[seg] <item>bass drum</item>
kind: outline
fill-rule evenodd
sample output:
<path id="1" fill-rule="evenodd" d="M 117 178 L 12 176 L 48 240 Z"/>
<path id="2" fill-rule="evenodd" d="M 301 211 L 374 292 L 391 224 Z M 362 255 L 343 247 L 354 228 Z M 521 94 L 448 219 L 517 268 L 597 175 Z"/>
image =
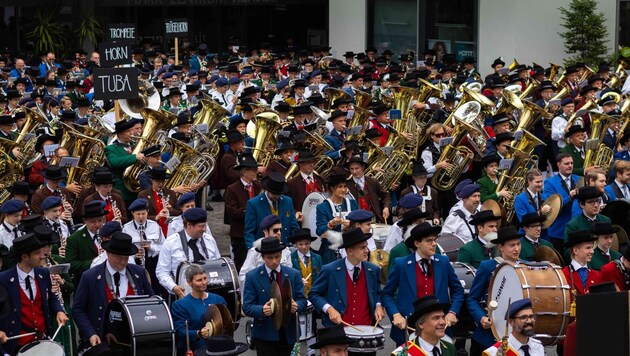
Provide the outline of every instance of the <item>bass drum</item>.
<path id="1" fill-rule="evenodd" d="M 498 308 L 493 311 L 491 316 L 493 321 L 492 330 L 496 339 L 501 340 L 506 331 L 506 323 L 505 316 L 509 305 L 508 300 L 512 302 L 527 298 L 531 300 L 534 313 L 538 316 L 535 324 L 534 337 L 541 341 L 546 346 L 553 345 L 563 338 L 569 321 L 570 311 L 570 288 L 560 267 L 547 262 L 533 263 L 519 263 L 515 264 L 504 262 L 496 268 L 489 283 L 488 300 L 498 302 Z"/>
<path id="2" fill-rule="evenodd" d="M 104 333 L 113 335 L 117 341 L 117 346 L 124 346 L 122 354 L 132 356 L 176 355 L 175 332 L 171 315 L 166 302 L 160 296 L 130 296 L 118 299 L 113 299 L 109 304 L 106 310 L 106 317 L 104 325 Z"/>
<path id="3" fill-rule="evenodd" d="M 302 227 L 307 228 L 311 231 L 311 236 L 317 236 L 316 229 L 316 206 L 321 203 L 325 201 L 330 195 L 329 193 L 313 192 L 308 195 L 305 200 L 302 207 L 302 211 L 303 216 Z M 321 238 L 317 237 L 317 239 L 312 242 L 311 246 L 313 249 L 318 251 L 321 245 Z"/>
<path id="4" fill-rule="evenodd" d="M 460 311 L 459 320 L 452 328 L 454 338 L 466 338 L 470 337 L 475 327 L 475 323 L 467 307 L 462 307 Z M 465 297 L 464 301 L 468 296 L 471 287 L 476 273 L 476 269 L 468 264 L 460 262 L 451 262 L 459 281 L 464 289 Z"/>
<path id="5" fill-rule="evenodd" d="M 437 241 L 438 246 L 444 255 L 448 256 L 449 260 L 452 262 L 456 262 L 459 249 L 466 243 L 454 234 L 445 233 L 440 235 Z"/>
<path id="6" fill-rule="evenodd" d="M 200 262 L 194 262 L 203 268 L 208 277 L 208 282 L 207 291 L 219 295 L 225 299 L 233 321 L 235 322 L 235 330 L 238 326 L 237 320 L 241 317 L 240 308 L 240 286 L 237 271 L 233 262 L 230 258 L 224 257 L 219 259 Z M 184 288 L 186 295 L 191 293 L 191 288 L 187 282 L 186 277 L 186 272 L 192 263 L 188 261 L 182 261 L 177 269 L 176 276 L 176 283 Z"/>

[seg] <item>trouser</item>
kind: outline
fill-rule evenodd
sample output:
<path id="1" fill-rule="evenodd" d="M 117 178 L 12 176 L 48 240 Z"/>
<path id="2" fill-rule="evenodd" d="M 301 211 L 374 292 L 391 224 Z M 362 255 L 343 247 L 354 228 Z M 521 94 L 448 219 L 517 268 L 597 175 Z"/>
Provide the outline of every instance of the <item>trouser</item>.
<path id="1" fill-rule="evenodd" d="M 470 352 L 470 356 L 482 356 L 483 351 L 486 349 L 485 347 L 476 341 L 472 339 L 471 340 L 471 345 Z"/>
<path id="2" fill-rule="evenodd" d="M 231 244 L 233 257 L 236 269 L 239 271 L 244 263 L 247 255 L 248 250 L 246 246 L 244 238 L 237 238 L 231 237 Z"/>

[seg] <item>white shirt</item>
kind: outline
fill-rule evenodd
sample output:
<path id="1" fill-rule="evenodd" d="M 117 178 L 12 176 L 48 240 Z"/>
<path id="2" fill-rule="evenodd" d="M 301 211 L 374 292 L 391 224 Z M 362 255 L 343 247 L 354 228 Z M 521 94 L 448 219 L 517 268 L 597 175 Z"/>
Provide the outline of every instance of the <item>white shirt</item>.
<path id="1" fill-rule="evenodd" d="M 365 178 L 364 176 L 360 178 L 357 178 L 353 177 L 353 179 L 356 184 L 360 189 L 360 190 L 364 190 L 365 186 Z"/>
<path id="2" fill-rule="evenodd" d="M 391 225 L 389 229 L 387 238 L 383 247 L 384 251 L 390 252 L 392 248 L 399 244 L 400 242 L 404 241 L 403 237 L 402 228 L 396 223 Z"/>
<path id="3" fill-rule="evenodd" d="M 13 229 L 18 227 L 4 221 L 2 226 L 0 226 L 0 244 L 4 244 L 7 248 L 11 248 L 13 244 L 13 240 L 15 239 L 15 234 L 13 233 Z M 22 235 L 22 233 L 18 228 L 17 233 L 18 237 Z"/>
<path id="4" fill-rule="evenodd" d="M 560 115 L 555 117 L 552 121 L 552 131 L 551 136 L 552 140 L 556 141 L 559 148 L 562 148 L 566 146 L 566 144 L 564 140 L 565 136 L 565 131 L 564 131 L 566 127 L 568 122 L 567 118 L 563 115 Z"/>
<path id="5" fill-rule="evenodd" d="M 546 355 L 545 348 L 540 341 L 529 336 L 527 344 L 529 347 L 529 354 L 532 356 L 542 356 Z M 510 332 L 508 339 L 509 346 L 517 352 L 519 356 L 524 356 L 525 354 L 521 347 L 524 344 L 520 343 Z M 487 349 L 486 349 L 484 354 L 488 354 L 492 356 L 495 356 L 498 350 L 499 349 L 493 346 Z"/>
<path id="6" fill-rule="evenodd" d="M 441 354 L 441 351 L 439 343 L 439 341 L 437 345 L 432 345 L 422 338 L 421 337 L 417 337 L 417 341 L 422 350 L 429 354 L 429 355 L 433 355 L 433 350 L 436 346 L 440 352 Z"/>
<path id="7" fill-rule="evenodd" d="M 182 215 L 181 215 L 174 217 L 170 220 L 167 231 L 167 236 L 170 236 L 174 234 L 178 233 L 184 229 L 184 225 Z M 210 234 L 212 236 L 209 225 L 207 223 L 206 225 L 206 233 Z"/>
<path id="8" fill-rule="evenodd" d="M 103 263 L 107 261 L 107 253 L 103 252 L 102 251 L 91 263 L 90 268 L 94 267 Z M 133 255 L 128 257 L 128 263 L 130 264 L 135 264 L 135 260 Z"/>
<path id="9" fill-rule="evenodd" d="M 462 206 L 460 209 L 464 214 L 465 220 L 459 217 L 459 216 L 453 209 L 444 222 L 441 234 L 447 233 L 452 234 L 456 236 L 465 243 L 472 241 L 473 237 L 470 230 L 475 231 L 475 226 L 467 224 L 471 219 L 472 214 L 466 209 Z"/>
<path id="10" fill-rule="evenodd" d="M 253 247 L 248 250 L 246 258 L 239 272 L 239 281 L 241 286 L 245 285 L 246 274 L 250 271 L 264 264 L 261 254 L 256 251 L 254 247 Z M 292 268 L 291 253 L 290 249 L 287 246 L 282 252 L 280 264 Z"/>
<path id="11" fill-rule="evenodd" d="M 580 263 L 575 260 L 572 260 L 571 262 L 571 266 L 572 266 L 574 271 L 578 271 L 581 268 L 587 268 L 587 265 L 580 265 Z"/>
<path id="12" fill-rule="evenodd" d="M 61 234 L 60 238 L 65 238 L 69 237 L 70 234 L 68 226 L 66 222 L 61 220 L 55 221 L 45 218 L 46 223 L 49 225 L 52 230 L 56 232 L 53 226 L 54 223 L 58 223 L 61 231 Z"/>
<path id="13" fill-rule="evenodd" d="M 120 276 L 119 293 L 118 297 L 122 297 L 127 296 L 128 290 L 129 281 L 126 274 L 126 270 L 120 271 L 115 270 L 110 264 L 107 260 L 106 265 L 107 270 L 110 275 L 111 279 L 112 295 L 115 295 L 115 283 L 114 274 L 119 271 Z"/>
<path id="14" fill-rule="evenodd" d="M 34 270 L 32 270 L 28 273 L 25 272 L 20 269 L 19 266 L 16 266 L 20 287 L 21 287 L 27 297 L 30 298 L 30 296 L 28 290 L 26 286 L 26 277 L 30 275 L 30 285 L 32 290 L 33 296 L 33 300 L 35 300 L 37 296 L 37 287 L 34 275 Z"/>
<path id="15" fill-rule="evenodd" d="M 162 245 L 156 269 L 156 275 L 161 285 L 171 293 L 176 284 L 174 276 L 180 263 L 184 261 L 193 261 L 193 256 L 192 252 L 188 246 L 182 247 L 179 234 L 173 234 L 167 238 Z M 217 259 L 221 257 L 218 247 L 214 238 L 207 232 L 202 236 L 206 249 L 208 260 Z M 187 241 L 191 239 L 186 233 Z M 206 256 L 202 250 L 202 256 Z M 201 250 L 201 243 L 198 248 Z"/>
<path id="16" fill-rule="evenodd" d="M 436 170 L 436 169 L 432 162 L 433 162 L 433 153 L 427 149 L 424 149 L 421 154 L 421 159 L 422 157 L 424 167 L 427 171 L 427 177 L 430 178 L 432 177 Z M 440 153 L 442 151 L 441 150 L 439 146 L 439 143 L 433 143 L 433 145 L 437 148 Z"/>
<path id="17" fill-rule="evenodd" d="M 165 239 L 161 228 L 157 222 L 153 220 L 148 220 L 144 223 L 145 227 L 145 234 L 146 240 L 151 244 L 148 253 L 148 257 L 153 257 L 158 256 L 160 252 Z M 133 220 L 126 223 L 123 227 L 122 232 L 131 235 L 133 243 L 139 245 L 141 241 L 141 238 L 138 230 L 140 225 Z"/>

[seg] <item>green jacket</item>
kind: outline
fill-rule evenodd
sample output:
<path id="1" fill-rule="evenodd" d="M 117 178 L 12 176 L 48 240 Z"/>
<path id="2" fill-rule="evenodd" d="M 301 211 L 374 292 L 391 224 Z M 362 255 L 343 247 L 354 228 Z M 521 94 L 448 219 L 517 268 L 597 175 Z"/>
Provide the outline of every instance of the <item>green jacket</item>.
<path id="1" fill-rule="evenodd" d="M 586 217 L 583 213 L 582 213 L 569 221 L 565 228 L 564 243 L 566 244 L 569 239 L 568 237 L 570 233 L 577 231 L 584 230 L 593 230 L 593 225 Z M 601 214 L 597 214 L 594 222 L 611 222 L 610 218 Z"/>
<path id="2" fill-rule="evenodd" d="M 476 181 L 479 186 L 480 190 L 479 188 L 482 203 L 488 200 L 493 200 L 498 201 L 499 197 L 496 191 L 497 186 L 488 176 L 484 176 Z"/>
<path id="3" fill-rule="evenodd" d="M 598 246 L 595 246 L 594 253 L 591 262 L 588 263 L 588 267 L 595 270 L 600 270 L 603 266 L 609 262 L 608 258 Z M 616 250 L 610 249 L 610 254 L 611 260 L 620 260 L 622 254 Z"/>
<path id="4" fill-rule="evenodd" d="M 124 184 L 123 175 L 126 168 L 131 166 L 136 163 L 136 159 L 135 155 L 127 153 L 124 147 L 121 146 L 115 145 L 109 145 L 105 147 L 105 153 L 108 163 L 113 174 L 116 179 L 114 182 L 113 187 L 121 191 L 122 193 L 123 200 L 127 201 L 136 199 L 137 194 L 129 191 Z"/>
<path id="5" fill-rule="evenodd" d="M 98 257 L 98 251 L 86 227 L 83 227 L 68 237 L 66 248 L 65 262 L 70 264 L 70 273 L 73 274 L 73 281 L 75 286 L 78 286 L 82 273 L 89 269 L 94 258 Z"/>
<path id="6" fill-rule="evenodd" d="M 412 254 L 412 251 L 406 246 L 404 242 L 401 242 L 395 246 L 391 249 L 389 253 L 388 266 L 388 274 L 390 273 L 395 263 L 395 259 L 399 257 L 403 257 Z"/>
<path id="7" fill-rule="evenodd" d="M 477 238 L 463 245 L 458 252 L 458 256 L 457 261 L 466 263 L 472 266 L 476 269 L 478 269 L 481 262 L 490 259 L 490 257 L 487 252 L 485 248 Z M 493 247 L 492 256 L 495 256 L 496 251 Z"/>
<path id="8" fill-rule="evenodd" d="M 567 153 L 571 155 L 573 159 L 573 173 L 580 176 L 584 176 L 584 160 L 581 156 L 580 152 L 578 150 L 575 146 L 571 144 L 567 144 L 566 146 L 562 148 L 559 152 L 563 153 Z"/>
<path id="9" fill-rule="evenodd" d="M 521 253 L 520 251 L 519 259 L 523 261 L 534 261 L 535 249 L 534 244 L 530 240 L 525 237 L 521 237 L 520 242 L 521 240 Z M 549 241 L 539 238 L 539 245 L 541 246 L 554 247 Z"/>

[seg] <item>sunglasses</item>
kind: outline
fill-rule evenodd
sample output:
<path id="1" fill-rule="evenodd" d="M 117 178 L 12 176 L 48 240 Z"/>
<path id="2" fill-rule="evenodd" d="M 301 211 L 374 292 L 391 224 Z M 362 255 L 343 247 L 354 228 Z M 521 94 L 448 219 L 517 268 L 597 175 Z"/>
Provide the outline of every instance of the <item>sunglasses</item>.
<path id="1" fill-rule="evenodd" d="M 275 228 L 271 230 L 273 233 L 277 233 L 281 231 L 281 228 Z"/>
<path id="2" fill-rule="evenodd" d="M 437 133 L 435 134 L 432 135 L 439 138 L 445 137 L 445 133 Z"/>

